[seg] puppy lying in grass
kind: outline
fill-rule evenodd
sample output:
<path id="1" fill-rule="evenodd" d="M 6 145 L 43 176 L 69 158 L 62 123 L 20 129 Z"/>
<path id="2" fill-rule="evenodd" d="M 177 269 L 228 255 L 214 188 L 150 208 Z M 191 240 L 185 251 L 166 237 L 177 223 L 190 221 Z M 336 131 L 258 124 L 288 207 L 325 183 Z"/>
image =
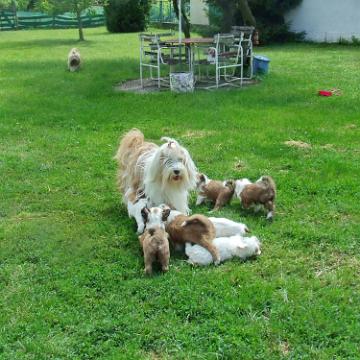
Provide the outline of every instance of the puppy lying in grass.
<path id="1" fill-rule="evenodd" d="M 200 173 L 198 174 L 197 189 L 198 195 L 196 205 L 202 204 L 205 200 L 209 200 L 215 204 L 213 210 L 214 211 L 218 210 L 230 202 L 233 196 L 235 189 L 235 182 L 231 180 L 220 182 L 222 181 L 211 180 L 204 174 Z"/>
<path id="2" fill-rule="evenodd" d="M 170 209 L 163 209 L 156 207 L 149 209 L 145 207 L 142 211 L 144 220 L 145 218 L 146 227 L 145 232 L 138 238 L 143 249 L 144 256 L 145 270 L 144 270 L 147 275 L 152 275 L 152 265 L 155 260 L 159 260 L 163 272 L 168 271 L 170 254 L 168 236 L 165 230 L 165 222 L 170 213 Z"/>
<path id="3" fill-rule="evenodd" d="M 212 258 L 215 265 L 219 263 L 220 259 L 218 250 L 212 243 L 215 237 L 216 232 L 213 223 L 206 217 L 199 214 L 197 215 L 187 216 L 176 210 L 171 210 L 166 223 L 166 230 L 169 234 L 170 240 L 174 243 L 175 247 L 181 246 L 188 242 L 198 244 L 207 249 L 211 255 Z M 163 209 L 170 210 L 170 209 L 163 205 Z"/>
<path id="4" fill-rule="evenodd" d="M 240 200 L 242 204 L 245 209 L 249 208 L 252 205 L 259 205 L 264 207 L 268 211 L 266 219 L 272 221 L 275 212 L 275 208 L 276 186 L 274 180 L 269 176 L 263 176 L 254 183 L 252 183 L 247 179 L 236 180 L 235 185 L 235 194 Z"/>
<path id="5" fill-rule="evenodd" d="M 230 259 L 234 257 L 238 257 L 243 260 L 245 260 L 250 257 L 261 255 L 260 244 L 259 240 L 255 236 L 251 237 L 243 237 L 239 235 L 228 237 L 221 237 L 217 238 L 213 241 L 213 245 L 218 249 L 220 256 L 220 262 Z M 185 252 L 188 257 L 188 262 L 194 265 L 209 265 L 214 261 L 208 250 L 201 246 L 187 243 L 185 248 Z"/>

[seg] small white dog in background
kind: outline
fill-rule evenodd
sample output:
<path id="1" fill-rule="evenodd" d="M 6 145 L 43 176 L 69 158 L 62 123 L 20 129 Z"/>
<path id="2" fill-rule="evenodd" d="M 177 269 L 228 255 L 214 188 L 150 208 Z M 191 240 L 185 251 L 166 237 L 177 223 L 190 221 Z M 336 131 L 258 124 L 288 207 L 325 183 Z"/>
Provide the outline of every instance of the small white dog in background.
<path id="1" fill-rule="evenodd" d="M 81 62 L 81 58 L 79 50 L 76 48 L 72 48 L 69 53 L 68 56 L 68 68 L 70 72 L 74 72 L 80 69 Z"/>
<path id="2" fill-rule="evenodd" d="M 254 236 L 250 237 L 244 237 L 240 235 L 234 235 L 236 236 L 215 238 L 213 241 L 213 245 L 218 249 L 220 256 L 220 262 L 230 259 L 234 257 L 238 257 L 243 260 L 253 256 L 257 256 L 261 254 L 260 245 L 258 238 Z M 213 258 L 209 251 L 198 245 L 191 245 L 190 243 L 186 243 L 185 252 L 188 257 L 188 262 L 194 265 L 208 265 L 213 262 Z"/>
<path id="3" fill-rule="evenodd" d="M 216 237 L 228 237 L 236 235 L 245 235 L 245 234 L 250 232 L 250 231 L 246 225 L 242 223 L 240 223 L 224 218 L 209 217 L 209 219 L 213 224 L 215 226 L 216 232 Z"/>

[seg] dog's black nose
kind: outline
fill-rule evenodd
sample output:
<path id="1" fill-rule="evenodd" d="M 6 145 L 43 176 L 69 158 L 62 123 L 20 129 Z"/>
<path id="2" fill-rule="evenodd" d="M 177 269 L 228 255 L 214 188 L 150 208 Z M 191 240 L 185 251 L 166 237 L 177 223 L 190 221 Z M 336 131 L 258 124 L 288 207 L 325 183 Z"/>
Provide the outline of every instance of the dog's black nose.
<path id="1" fill-rule="evenodd" d="M 174 174 L 177 175 L 181 174 L 180 173 L 180 171 L 178 170 L 174 170 Z"/>

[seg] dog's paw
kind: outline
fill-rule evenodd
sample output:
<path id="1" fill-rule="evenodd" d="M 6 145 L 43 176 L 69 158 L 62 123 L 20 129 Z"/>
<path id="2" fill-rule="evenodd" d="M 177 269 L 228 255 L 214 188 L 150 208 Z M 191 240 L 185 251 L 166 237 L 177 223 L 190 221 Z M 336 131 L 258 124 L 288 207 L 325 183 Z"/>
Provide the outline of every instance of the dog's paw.
<path id="1" fill-rule="evenodd" d="M 214 265 L 216 266 L 220 265 L 220 259 L 216 259 L 218 260 L 214 261 Z"/>

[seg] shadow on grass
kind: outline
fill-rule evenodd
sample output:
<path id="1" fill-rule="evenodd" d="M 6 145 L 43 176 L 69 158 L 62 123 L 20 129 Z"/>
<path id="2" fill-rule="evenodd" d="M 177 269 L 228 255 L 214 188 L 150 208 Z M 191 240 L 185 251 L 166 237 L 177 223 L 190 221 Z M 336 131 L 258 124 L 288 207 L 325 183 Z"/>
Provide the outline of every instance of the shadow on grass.
<path id="1" fill-rule="evenodd" d="M 14 41 L 0 42 L 0 49 L 6 50 L 17 49 L 17 50 L 21 49 L 36 48 L 36 47 L 41 48 L 46 48 L 50 49 L 56 47 L 62 46 L 77 47 L 89 47 L 95 44 L 95 41 L 88 40 L 79 42 L 81 41 L 74 39 L 35 39 L 30 41 Z"/>
<path id="2" fill-rule="evenodd" d="M 66 70 L 66 72 L 72 76 L 80 75 L 88 75 L 92 80 L 96 74 L 88 72 L 88 69 L 102 70 L 97 75 L 100 79 L 107 73 L 121 73 L 126 75 L 121 78 L 114 78 L 114 84 L 132 77 L 135 78 L 139 77 L 138 71 L 139 67 L 139 63 L 137 60 L 129 58 L 117 59 L 102 59 L 87 57 L 86 60 L 78 72 L 70 73 L 67 70 L 67 53 L 64 53 L 64 56 L 60 61 L 58 57 L 53 60 L 39 57 L 35 62 L 34 60 L 12 61 L 6 60 L 1 63 L 1 66 L 4 71 L 16 71 L 19 73 L 23 74 L 35 72 L 40 72 L 45 75 L 49 72 L 53 74 L 53 69 L 57 68 L 61 70 Z M 19 75 L 19 81 L 21 78 Z"/>

